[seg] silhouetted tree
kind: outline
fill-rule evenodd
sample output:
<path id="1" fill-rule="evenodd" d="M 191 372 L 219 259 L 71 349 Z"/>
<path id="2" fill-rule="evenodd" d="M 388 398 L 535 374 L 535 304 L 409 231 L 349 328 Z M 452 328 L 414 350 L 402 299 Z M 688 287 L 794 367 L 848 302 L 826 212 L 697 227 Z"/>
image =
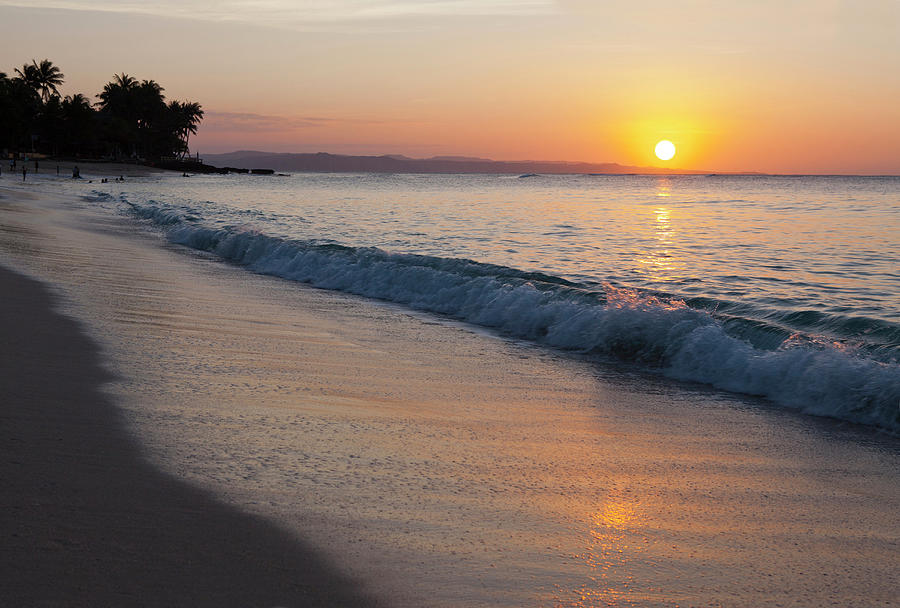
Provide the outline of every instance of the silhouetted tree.
<path id="1" fill-rule="evenodd" d="M 40 94 L 42 100 L 45 104 L 50 99 L 51 95 L 58 95 L 57 86 L 64 82 L 64 75 L 59 68 L 55 66 L 48 59 L 44 59 L 39 64 L 33 59 L 31 65 L 25 63 L 20 71 L 17 67 L 16 72 L 22 80 L 36 92 Z"/>
<path id="2" fill-rule="evenodd" d="M 96 156 L 100 151 L 98 146 L 100 126 L 97 112 L 92 106 L 89 100 L 83 94 L 75 94 L 64 99 L 61 104 L 64 124 L 64 141 L 62 152 L 69 155 L 87 154 Z"/>
<path id="3" fill-rule="evenodd" d="M 108 138 L 117 144 L 117 154 L 127 151 L 128 154 L 153 159 L 185 153 L 188 133 L 195 132 L 202 115 L 199 104 L 175 102 L 166 105 L 163 87 L 153 80 L 139 81 L 123 73 L 115 76 L 113 80 L 105 85 L 103 91 L 98 95 L 101 112 L 108 118 Z"/>
<path id="4" fill-rule="evenodd" d="M 119 158 L 124 156 L 137 157 L 153 160 L 187 154 L 189 136 L 196 133 L 204 112 L 199 103 L 174 101 L 166 103 L 163 87 L 153 80 L 139 81 L 124 73 L 116 74 L 98 96 L 97 110 L 84 95 L 78 94 L 61 98 L 57 87 L 63 83 L 62 71 L 45 58 L 39 63 L 35 60 L 15 70 L 17 77 L 11 78 L 0 71 L 0 150 L 17 152 L 35 150 L 54 154 L 89 155 L 107 154 Z"/>
<path id="5" fill-rule="evenodd" d="M 64 130 L 65 126 L 61 100 L 59 95 L 53 95 L 42 106 L 37 118 L 35 133 L 40 149 L 54 155 L 60 154 L 65 137 Z"/>
<path id="6" fill-rule="evenodd" d="M 175 126 L 181 143 L 180 147 L 181 156 L 184 157 L 189 151 L 188 142 L 191 134 L 196 134 L 198 129 L 199 124 L 203 117 L 204 113 L 200 104 L 196 102 L 186 102 L 172 101 L 169 105 L 169 111 L 174 118 L 175 122 Z"/>
<path id="7" fill-rule="evenodd" d="M 0 79 L 0 148 L 16 151 L 31 149 L 32 139 L 37 118 L 41 110 L 41 100 L 36 91 L 19 78 L 8 78 L 4 73 Z"/>
<path id="8" fill-rule="evenodd" d="M 133 147 L 137 137 L 137 125 L 135 101 L 135 91 L 138 86 L 137 80 L 126 74 L 115 74 L 113 80 L 106 84 L 102 92 L 98 95 L 100 111 L 105 119 L 104 124 L 104 137 L 109 140 L 113 147 L 112 152 L 114 156 L 119 157 L 130 148 L 130 153 L 136 153 Z"/>
<path id="9" fill-rule="evenodd" d="M 172 120 L 168 114 L 162 87 L 153 80 L 143 80 L 134 92 L 137 111 L 137 120 L 138 142 L 140 153 L 143 157 L 157 159 L 163 156 L 173 155 L 177 148 L 177 138 Z"/>

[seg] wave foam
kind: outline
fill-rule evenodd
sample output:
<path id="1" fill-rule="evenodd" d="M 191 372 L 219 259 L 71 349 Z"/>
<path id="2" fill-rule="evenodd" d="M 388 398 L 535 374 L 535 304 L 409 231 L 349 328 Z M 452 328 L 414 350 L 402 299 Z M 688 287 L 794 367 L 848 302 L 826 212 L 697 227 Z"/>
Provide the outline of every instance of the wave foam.
<path id="1" fill-rule="evenodd" d="M 839 345 L 785 340 L 776 350 L 762 350 L 732 335 L 708 312 L 691 308 L 682 302 L 650 297 L 608 285 L 593 291 L 559 278 L 461 259 L 391 253 L 375 248 L 358 248 L 275 238 L 245 227 L 206 228 L 169 209 L 131 205 L 136 214 L 166 228 L 170 241 L 213 253 L 256 272 L 397 303 L 496 329 L 509 335 L 567 349 L 614 356 L 622 360 L 647 364 L 674 378 L 705 383 L 730 391 L 766 397 L 777 403 L 807 412 L 900 431 L 900 365 L 871 360 Z"/>

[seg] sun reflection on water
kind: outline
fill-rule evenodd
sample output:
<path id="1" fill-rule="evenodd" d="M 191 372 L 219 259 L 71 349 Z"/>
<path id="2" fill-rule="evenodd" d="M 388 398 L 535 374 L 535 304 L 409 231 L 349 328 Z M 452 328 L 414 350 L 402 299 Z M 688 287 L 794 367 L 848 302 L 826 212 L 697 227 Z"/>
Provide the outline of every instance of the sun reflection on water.
<path id="1" fill-rule="evenodd" d="M 672 222 L 672 212 L 670 208 L 665 206 L 658 206 L 653 209 L 652 223 L 648 225 L 648 250 L 637 260 L 640 271 L 653 281 L 667 281 L 676 280 L 683 275 L 684 261 L 677 257 L 674 244 L 675 236 L 675 229 Z"/>
<path id="2" fill-rule="evenodd" d="M 637 532 L 643 525 L 638 503 L 616 492 L 598 510 L 585 516 L 589 526 L 586 551 L 577 556 L 588 568 L 588 581 L 572 591 L 573 600 L 558 602 L 557 607 L 586 608 L 605 606 L 635 606 L 634 589 L 636 585 L 630 562 L 645 549 L 644 544 Z"/>
<path id="3" fill-rule="evenodd" d="M 655 192 L 657 199 L 651 207 L 643 207 L 640 215 L 633 224 L 641 231 L 645 245 L 637 254 L 635 261 L 637 265 L 635 270 L 652 283 L 670 283 L 679 281 L 685 277 L 686 260 L 679 246 L 679 242 L 684 236 L 678 226 L 683 226 L 689 219 L 684 216 L 684 209 L 665 200 L 672 197 L 672 180 L 667 177 L 661 177 L 656 181 Z"/>
<path id="4" fill-rule="evenodd" d="M 671 181 L 667 178 L 664 177 L 659 179 L 657 186 L 657 197 L 667 197 L 671 196 Z"/>

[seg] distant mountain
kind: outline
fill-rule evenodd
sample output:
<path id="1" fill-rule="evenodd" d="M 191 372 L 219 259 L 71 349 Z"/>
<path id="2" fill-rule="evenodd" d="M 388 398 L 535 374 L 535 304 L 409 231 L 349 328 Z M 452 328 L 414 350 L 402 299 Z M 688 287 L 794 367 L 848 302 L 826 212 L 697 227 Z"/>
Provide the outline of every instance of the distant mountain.
<path id="1" fill-rule="evenodd" d="M 425 160 L 442 161 L 459 161 L 482 162 L 495 162 L 489 159 L 478 157 L 455 156 L 449 155 L 451 156 L 435 156 Z"/>
<path id="2" fill-rule="evenodd" d="M 703 171 L 686 171 L 647 167 L 625 166 L 614 163 L 598 163 L 551 161 L 496 161 L 488 159 L 452 156 L 439 156 L 426 159 L 418 159 L 397 155 L 365 156 L 338 155 L 327 153 L 272 153 L 256 151 L 237 151 L 223 154 L 208 154 L 203 157 L 205 163 L 221 167 L 231 167 L 251 169 L 264 168 L 279 171 L 308 172 L 367 172 L 390 173 L 472 173 L 495 174 L 648 174 L 707 173 Z"/>

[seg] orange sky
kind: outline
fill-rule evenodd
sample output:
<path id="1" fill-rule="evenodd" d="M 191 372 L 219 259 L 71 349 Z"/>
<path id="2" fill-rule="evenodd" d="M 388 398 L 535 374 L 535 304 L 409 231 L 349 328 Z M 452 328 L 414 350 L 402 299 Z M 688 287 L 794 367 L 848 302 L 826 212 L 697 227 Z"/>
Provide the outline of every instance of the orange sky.
<path id="1" fill-rule="evenodd" d="M 0 70 L 7 72 L 33 58 L 53 60 L 67 76 L 62 92 L 96 94 L 116 71 L 161 82 L 170 98 L 199 100 L 208 114 L 191 146 L 203 153 L 244 149 L 361 154 L 464 155 L 506 159 L 578 160 L 710 170 L 803 173 L 900 173 L 900 3 L 896 0 L 746 0 L 738 2 L 695 0 L 633 0 L 627 3 L 577 0 L 229 0 L 214 3 L 191 0 L 0 0 Z M 670 162 L 656 160 L 652 149 L 659 139 L 673 140 L 679 151 Z"/>

